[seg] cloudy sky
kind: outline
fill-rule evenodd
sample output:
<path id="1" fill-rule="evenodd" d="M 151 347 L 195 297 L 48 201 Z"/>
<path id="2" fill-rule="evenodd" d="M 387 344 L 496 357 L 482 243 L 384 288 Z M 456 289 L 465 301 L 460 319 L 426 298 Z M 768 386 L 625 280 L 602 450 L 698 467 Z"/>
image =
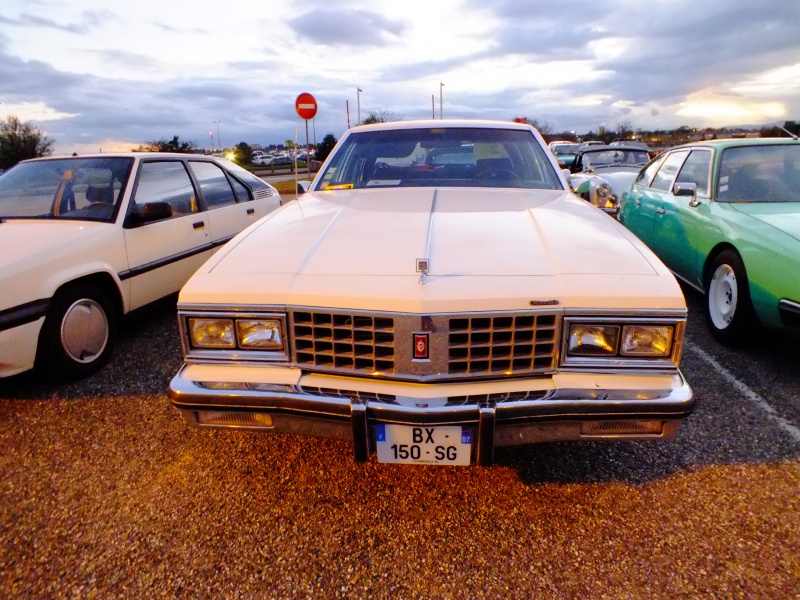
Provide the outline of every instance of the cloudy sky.
<path id="1" fill-rule="evenodd" d="M 241 142 L 267 144 L 305 138 L 304 122 L 297 117 L 294 104 L 299 92 L 313 93 L 320 107 L 309 132 L 318 142 L 328 132 L 339 138 L 348 126 L 347 103 L 352 124 L 372 111 L 389 111 L 405 120 L 438 116 L 441 90 L 444 117 L 510 119 L 523 116 L 580 133 L 626 123 L 641 129 L 762 124 L 800 119 L 800 3 L 795 0 L 546 0 L 279 0 L 134 0 L 3 0 L 0 15 L 0 119 L 12 114 L 33 122 L 55 140 L 55 153 L 128 150 L 146 141 L 175 136 L 206 146 Z"/>

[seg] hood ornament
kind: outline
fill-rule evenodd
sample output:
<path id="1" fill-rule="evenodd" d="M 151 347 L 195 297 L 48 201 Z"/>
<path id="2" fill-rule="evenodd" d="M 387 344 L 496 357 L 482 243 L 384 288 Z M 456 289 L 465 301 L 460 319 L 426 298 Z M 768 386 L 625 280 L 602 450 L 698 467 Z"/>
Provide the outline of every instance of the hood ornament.
<path id="1" fill-rule="evenodd" d="M 426 282 L 426 277 L 428 274 L 430 266 L 430 260 L 427 258 L 416 258 L 416 272 L 421 274 L 419 282 L 423 286 Z"/>

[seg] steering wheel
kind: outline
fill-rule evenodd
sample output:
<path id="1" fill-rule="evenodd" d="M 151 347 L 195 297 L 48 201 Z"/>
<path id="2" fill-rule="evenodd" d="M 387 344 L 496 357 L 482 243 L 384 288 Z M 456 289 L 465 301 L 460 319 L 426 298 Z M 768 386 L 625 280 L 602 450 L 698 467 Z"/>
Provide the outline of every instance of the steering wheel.
<path id="1" fill-rule="evenodd" d="M 489 168 L 475 174 L 475 179 L 500 180 L 506 180 L 511 179 L 515 181 L 520 181 L 520 177 L 513 171 L 507 169 Z"/>

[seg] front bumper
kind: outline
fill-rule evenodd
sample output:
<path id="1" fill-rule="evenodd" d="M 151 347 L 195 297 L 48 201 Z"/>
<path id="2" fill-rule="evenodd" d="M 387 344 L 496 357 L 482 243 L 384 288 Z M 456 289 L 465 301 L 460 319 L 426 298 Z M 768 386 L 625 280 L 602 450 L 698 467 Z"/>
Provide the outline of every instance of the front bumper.
<path id="1" fill-rule="evenodd" d="M 695 406 L 692 391 L 680 372 L 652 375 L 559 374 L 546 378 L 447 384 L 413 384 L 319 375 L 303 375 L 298 369 L 211 365 L 184 365 L 170 383 L 169 394 L 173 404 L 193 426 L 249 429 L 347 440 L 352 442 L 356 461 L 366 461 L 375 449 L 375 426 L 380 423 L 417 426 L 456 425 L 472 428 L 472 463 L 491 465 L 496 447 L 555 441 L 613 439 L 668 439 L 674 436 L 680 420 L 688 416 Z"/>

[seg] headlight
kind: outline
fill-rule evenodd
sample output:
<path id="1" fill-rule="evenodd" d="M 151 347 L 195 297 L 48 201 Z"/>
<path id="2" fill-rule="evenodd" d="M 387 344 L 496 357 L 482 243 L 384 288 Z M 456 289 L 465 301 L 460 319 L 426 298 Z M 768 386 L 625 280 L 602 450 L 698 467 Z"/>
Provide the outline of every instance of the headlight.
<path id="1" fill-rule="evenodd" d="M 238 317 L 209 316 L 205 317 L 197 316 L 187 318 L 189 343 L 192 348 L 207 350 L 255 350 L 273 353 L 286 351 L 284 328 L 284 318 L 277 316 L 261 317 L 254 315 Z"/>
<path id="2" fill-rule="evenodd" d="M 189 328 L 189 333 L 192 346 L 198 348 L 221 349 L 232 349 L 236 347 L 236 338 L 234 330 L 234 323 L 232 319 L 210 318 L 191 318 L 188 320 Z"/>
<path id="3" fill-rule="evenodd" d="M 613 200 L 614 198 L 612 188 L 606 183 L 600 183 L 595 189 L 594 197 L 592 202 L 596 207 L 605 208 L 614 205 Z"/>
<path id="4" fill-rule="evenodd" d="M 672 350 L 672 343 L 674 330 L 672 326 L 629 325 L 623 327 L 621 349 L 621 355 L 626 356 L 649 356 L 664 357 L 669 356 Z"/>
<path id="5" fill-rule="evenodd" d="M 583 325 L 578 324 L 570 326 L 568 354 L 578 356 L 614 356 L 617 352 L 620 327 L 612 325 Z"/>
<path id="6" fill-rule="evenodd" d="M 280 319 L 250 320 L 236 320 L 237 335 L 241 348 L 247 349 L 282 350 L 284 345 Z"/>

